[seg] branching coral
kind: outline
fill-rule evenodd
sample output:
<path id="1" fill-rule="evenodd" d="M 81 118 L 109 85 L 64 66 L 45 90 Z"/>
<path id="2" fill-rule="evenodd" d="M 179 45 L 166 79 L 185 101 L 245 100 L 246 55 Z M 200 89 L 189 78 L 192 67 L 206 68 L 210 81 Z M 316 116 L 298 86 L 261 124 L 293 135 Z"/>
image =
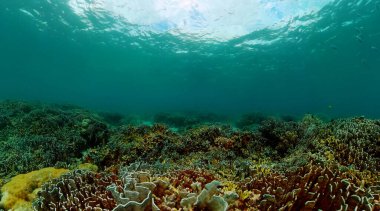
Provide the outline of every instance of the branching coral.
<path id="1" fill-rule="evenodd" d="M 362 185 L 362 180 L 355 175 L 332 168 L 324 168 L 314 165 L 308 165 L 294 172 L 290 172 L 285 175 L 275 173 L 263 177 L 259 175 L 253 178 L 250 182 L 246 184 L 246 189 L 261 195 L 256 207 L 262 210 L 315 210 L 319 209 L 326 210 L 376 210 L 380 209 L 379 198 L 379 194 L 377 186 L 370 186 L 375 184 Z"/>
<path id="2" fill-rule="evenodd" d="M 354 118 L 350 119 L 344 119 L 336 120 L 324 126 L 321 130 L 329 132 L 319 133 L 314 144 L 322 149 L 328 149 L 335 160 L 342 165 L 348 166 L 352 166 L 357 169 L 362 170 L 378 171 L 380 168 L 380 125 L 379 121 L 365 119 L 363 118 Z"/>
<path id="3" fill-rule="evenodd" d="M 107 125 L 96 115 L 85 110 L 72 107 L 54 105 L 30 104 L 18 102 L 5 102 L 0 104 L 0 119 L 6 119 L 1 121 L 6 122 L 6 126 L 0 129 L 0 170 L 0 176 L 10 176 L 31 171 L 53 165 L 58 166 L 67 166 L 70 164 L 75 164 L 77 158 L 81 157 L 81 152 L 86 149 L 107 142 L 109 134 Z"/>

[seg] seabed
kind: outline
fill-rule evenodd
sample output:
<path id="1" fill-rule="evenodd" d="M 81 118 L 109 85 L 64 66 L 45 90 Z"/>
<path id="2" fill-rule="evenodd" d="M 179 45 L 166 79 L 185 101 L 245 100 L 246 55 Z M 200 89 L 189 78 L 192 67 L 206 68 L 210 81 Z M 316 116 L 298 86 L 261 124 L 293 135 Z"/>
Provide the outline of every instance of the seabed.
<path id="1" fill-rule="evenodd" d="M 323 120 L 311 114 L 299 118 L 270 116 L 257 113 L 246 114 L 235 120 L 212 114 L 182 113 L 159 113 L 148 119 L 111 113 L 89 111 L 72 105 L 58 105 L 12 101 L 0 102 L 0 178 L 1 196 L 0 209 L 9 210 L 282 210 L 380 210 L 380 182 L 379 178 L 380 158 L 380 121 L 363 117 Z"/>

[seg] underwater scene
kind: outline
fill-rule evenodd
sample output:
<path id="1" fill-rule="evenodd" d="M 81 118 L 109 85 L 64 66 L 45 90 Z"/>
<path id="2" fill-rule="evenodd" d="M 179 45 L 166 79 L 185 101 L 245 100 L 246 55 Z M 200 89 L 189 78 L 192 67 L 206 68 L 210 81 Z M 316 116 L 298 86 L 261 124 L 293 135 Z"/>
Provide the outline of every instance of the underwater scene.
<path id="1" fill-rule="evenodd" d="M 0 211 L 58 210 L 85 211 L 113 210 L 118 211 L 173 211 L 224 210 L 307 211 L 380 211 L 380 0 L 27 0 L 1 0 L 0 8 Z"/>

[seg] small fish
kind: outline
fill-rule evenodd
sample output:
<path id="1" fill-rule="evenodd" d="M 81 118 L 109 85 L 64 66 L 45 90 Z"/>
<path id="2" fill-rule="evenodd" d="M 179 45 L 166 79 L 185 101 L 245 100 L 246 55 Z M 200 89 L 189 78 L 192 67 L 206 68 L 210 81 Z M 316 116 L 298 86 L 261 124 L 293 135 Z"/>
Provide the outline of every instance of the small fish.
<path id="1" fill-rule="evenodd" d="M 371 49 L 375 51 L 379 52 L 379 49 L 377 47 L 373 46 L 371 46 Z"/>
<path id="2" fill-rule="evenodd" d="M 359 35 L 357 35 L 356 38 L 360 43 L 363 43 L 363 40 L 361 36 Z"/>
<path id="3" fill-rule="evenodd" d="M 337 36 L 332 36 L 334 37 L 331 37 L 325 41 L 324 42 L 326 43 L 332 40 L 337 38 Z"/>
<path id="4" fill-rule="evenodd" d="M 338 47 L 335 45 L 330 45 L 330 48 L 334 50 L 338 50 Z"/>

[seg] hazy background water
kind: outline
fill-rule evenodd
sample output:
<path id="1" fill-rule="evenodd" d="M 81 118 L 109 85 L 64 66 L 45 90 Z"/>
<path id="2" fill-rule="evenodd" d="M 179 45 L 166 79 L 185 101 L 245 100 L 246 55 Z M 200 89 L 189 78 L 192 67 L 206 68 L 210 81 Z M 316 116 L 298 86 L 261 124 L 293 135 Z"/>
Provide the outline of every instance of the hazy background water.
<path id="1" fill-rule="evenodd" d="M 182 1 L 166 0 L 149 1 L 85 0 L 52 0 L 42 1 L 2 0 L 0 6 L 0 99 L 16 99 L 71 103 L 91 108 L 125 113 L 132 112 L 180 111 L 185 110 L 209 111 L 232 114 L 258 111 L 285 114 L 302 114 L 308 112 L 336 116 L 365 115 L 372 117 L 380 117 L 380 0 L 347 0 L 331 1 L 325 0 L 323 6 L 316 0 L 288 0 L 227 1 L 213 7 L 214 1 L 186 0 Z M 165 12 L 155 14 L 157 7 Z M 227 10 L 233 4 L 237 7 L 233 10 Z M 250 14 L 250 6 L 257 9 Z M 208 2 L 207 8 L 202 2 Z M 155 7 L 148 8 L 152 3 Z M 208 22 L 212 17 L 214 22 Z M 182 2 L 179 6 L 174 3 Z"/>

